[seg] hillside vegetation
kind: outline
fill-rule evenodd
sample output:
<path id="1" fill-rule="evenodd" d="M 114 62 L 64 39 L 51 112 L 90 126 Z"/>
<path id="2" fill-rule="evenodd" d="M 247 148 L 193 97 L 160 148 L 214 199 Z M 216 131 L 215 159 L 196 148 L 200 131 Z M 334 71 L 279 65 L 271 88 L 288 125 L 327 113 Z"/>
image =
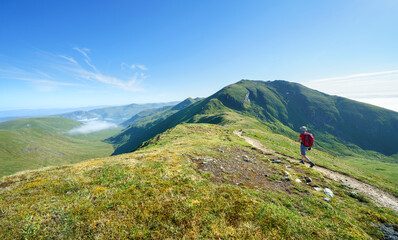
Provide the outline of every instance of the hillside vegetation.
<path id="1" fill-rule="evenodd" d="M 57 166 L 67 164 L 75 163 L 92 158 L 109 156 L 113 151 L 112 145 L 100 141 L 119 132 L 120 129 L 107 130 L 95 133 L 83 135 L 65 135 L 64 133 L 76 127 L 81 126 L 81 123 L 69 119 L 52 117 L 46 117 L 44 118 L 35 118 L 19 119 L 6 122 L 0 123 L 0 166 L 0 177 L 18 172 L 19 171 L 35 169 L 50 166 Z"/>
<path id="2" fill-rule="evenodd" d="M 292 139 L 298 139 L 298 128 L 305 124 L 316 137 L 316 144 L 314 148 L 333 155 L 332 159 L 328 158 L 323 164 L 334 170 L 340 171 L 351 175 L 373 185 L 380 187 L 398 196 L 398 157 L 396 144 L 398 140 L 398 135 L 393 133 L 398 132 L 398 113 L 366 104 L 339 97 L 327 95 L 305 87 L 299 84 L 283 81 L 270 81 L 266 82 L 243 80 L 235 84 L 230 85 L 209 97 L 186 105 L 178 111 L 164 115 L 156 113 L 133 117 L 130 125 L 122 133 L 107 140 L 114 145 L 115 149 L 114 155 L 134 151 L 144 142 L 167 130 L 181 123 L 209 123 L 223 125 L 237 124 L 237 119 L 241 119 L 242 128 L 247 127 L 249 121 L 254 123 L 252 132 L 261 131 L 265 128 L 270 130 L 274 133 L 282 135 L 278 137 L 278 142 L 274 143 L 272 147 L 281 151 L 286 151 L 292 156 L 299 157 L 297 148 L 292 148 Z M 285 145 L 290 145 L 288 150 L 280 148 Z M 257 140 L 267 136 L 256 135 Z M 384 139 L 374 143 L 376 139 Z M 384 154 L 395 154 L 390 156 Z"/>
<path id="3" fill-rule="evenodd" d="M 111 122 L 118 124 L 120 124 L 129 119 L 139 112 L 151 109 L 156 108 L 167 106 L 173 106 L 179 102 L 169 102 L 167 103 L 158 103 L 136 104 L 131 104 L 122 106 L 108 107 L 95 109 L 88 111 L 77 111 L 56 115 L 58 117 L 66 118 L 79 121 L 79 120 L 94 119 Z"/>
<path id="4" fill-rule="evenodd" d="M 236 115 L 229 115 L 241 124 L 226 126 L 203 124 L 181 124 L 157 136 L 143 145 L 135 152 L 102 159 L 96 159 L 72 165 L 22 173 L 2 178 L 0 182 L 0 236 L 5 239 L 216 239 L 383 239 L 383 234 L 376 224 L 387 224 L 398 225 L 397 213 L 376 206 L 363 196 L 353 194 L 352 190 L 328 179 L 309 168 L 262 152 L 253 148 L 232 132 L 247 123 L 249 128 L 261 123 L 247 120 Z M 274 147 L 277 136 L 265 128 L 258 134 L 270 136 L 262 140 L 267 146 Z M 334 196 L 329 203 L 323 199 L 326 195 L 313 187 L 332 189 Z M 329 158 L 330 155 L 315 150 L 314 159 Z M 306 184 L 302 177 L 311 177 L 312 182 Z M 279 148 L 288 151 L 292 150 L 283 144 Z"/>

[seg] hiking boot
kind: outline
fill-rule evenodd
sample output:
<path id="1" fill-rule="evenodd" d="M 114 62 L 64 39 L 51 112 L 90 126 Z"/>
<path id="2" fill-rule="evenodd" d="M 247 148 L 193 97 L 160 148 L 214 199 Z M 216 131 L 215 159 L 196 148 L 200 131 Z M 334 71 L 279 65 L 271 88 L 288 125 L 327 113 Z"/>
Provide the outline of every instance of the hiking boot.
<path id="1" fill-rule="evenodd" d="M 305 164 L 304 160 L 301 160 L 300 162 L 301 164 Z"/>
<path id="2" fill-rule="evenodd" d="M 310 162 L 310 166 L 311 168 L 315 166 L 316 165 L 312 162 Z"/>

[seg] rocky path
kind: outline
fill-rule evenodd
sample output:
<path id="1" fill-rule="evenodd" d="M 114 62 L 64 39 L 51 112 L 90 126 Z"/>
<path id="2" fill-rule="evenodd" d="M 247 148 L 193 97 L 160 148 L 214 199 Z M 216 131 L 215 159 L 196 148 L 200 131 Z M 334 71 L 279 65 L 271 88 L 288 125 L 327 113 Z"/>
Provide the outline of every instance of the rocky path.
<path id="1" fill-rule="evenodd" d="M 342 183 L 355 189 L 373 200 L 380 205 L 388 208 L 398 213 L 398 199 L 391 194 L 385 192 L 378 188 L 363 182 L 359 180 L 339 172 L 331 170 L 327 168 L 316 165 L 313 169 L 322 173 L 326 176 L 331 179 Z M 270 149 L 265 146 L 259 141 L 246 136 L 242 136 L 242 132 L 236 131 L 234 133 L 239 136 L 245 139 L 246 142 L 259 149 L 265 152 L 277 155 L 281 155 L 281 154 Z M 283 155 L 290 161 L 298 162 L 301 160 Z"/>

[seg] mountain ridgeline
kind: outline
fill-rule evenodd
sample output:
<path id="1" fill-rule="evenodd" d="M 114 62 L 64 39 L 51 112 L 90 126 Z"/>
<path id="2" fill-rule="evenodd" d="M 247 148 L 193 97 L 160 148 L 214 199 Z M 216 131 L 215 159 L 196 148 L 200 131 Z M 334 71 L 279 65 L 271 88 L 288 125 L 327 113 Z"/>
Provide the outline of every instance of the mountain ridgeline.
<path id="1" fill-rule="evenodd" d="M 318 149 L 338 154 L 349 154 L 353 151 L 371 150 L 387 155 L 398 154 L 398 113 L 386 109 L 340 97 L 328 95 L 299 84 L 280 80 L 272 81 L 256 81 L 242 80 L 222 89 L 208 98 L 202 99 L 188 99 L 173 107 L 160 108 L 142 113 L 125 122 L 126 129 L 118 136 L 108 139 L 115 147 L 114 155 L 133 151 L 143 143 L 157 135 L 183 122 L 192 123 L 208 123 L 224 125 L 236 120 L 237 114 L 261 120 L 265 127 L 291 138 L 297 138 L 299 126 L 306 125 L 316 138 Z"/>
<path id="2" fill-rule="evenodd" d="M 66 118 L 78 121 L 93 119 L 105 121 L 120 124 L 125 121 L 129 119 L 136 114 L 142 111 L 161 107 L 174 105 L 179 102 L 169 102 L 167 103 L 158 103 L 136 104 L 132 104 L 121 106 L 117 106 L 94 109 L 89 111 L 76 111 L 68 113 L 61 114 L 55 115 L 58 117 Z"/>

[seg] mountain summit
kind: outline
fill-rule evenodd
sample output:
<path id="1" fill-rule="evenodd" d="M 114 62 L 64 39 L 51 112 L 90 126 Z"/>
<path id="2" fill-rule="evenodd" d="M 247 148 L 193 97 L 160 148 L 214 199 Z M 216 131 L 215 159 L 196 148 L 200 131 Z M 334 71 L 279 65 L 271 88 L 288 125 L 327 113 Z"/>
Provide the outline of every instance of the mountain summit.
<path id="1" fill-rule="evenodd" d="M 145 141 L 166 130 L 182 122 L 199 123 L 227 124 L 230 119 L 231 113 L 236 113 L 260 120 L 266 126 L 278 133 L 291 137 L 295 137 L 300 126 L 306 125 L 317 138 L 318 148 L 327 151 L 334 151 L 338 154 L 346 153 L 353 151 L 371 150 L 387 155 L 392 155 L 398 153 L 398 149 L 396 145 L 398 141 L 398 113 L 378 107 L 341 97 L 328 95 L 306 87 L 300 84 L 281 80 L 271 81 L 258 81 L 242 80 L 234 84 L 227 86 L 211 96 L 207 98 L 197 101 L 184 102 L 184 107 L 162 120 L 147 126 L 136 126 L 132 124 L 120 135 L 109 140 L 116 145 L 115 154 L 131 152 Z"/>

